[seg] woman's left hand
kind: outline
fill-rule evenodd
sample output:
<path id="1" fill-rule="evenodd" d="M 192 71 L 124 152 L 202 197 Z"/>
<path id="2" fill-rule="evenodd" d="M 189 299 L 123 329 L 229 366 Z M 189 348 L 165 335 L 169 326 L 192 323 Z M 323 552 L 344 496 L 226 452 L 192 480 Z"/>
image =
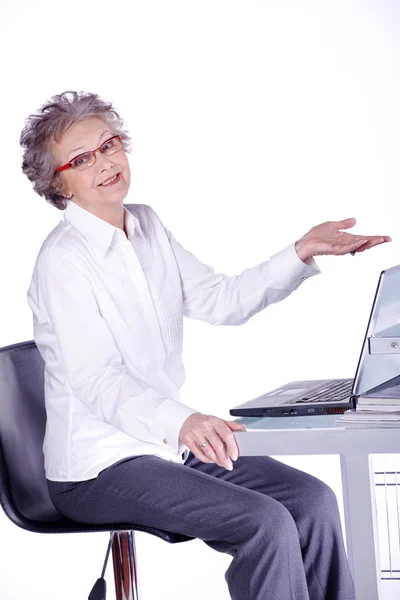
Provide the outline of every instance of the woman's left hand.
<path id="1" fill-rule="evenodd" d="M 353 227 L 357 221 L 354 217 L 346 220 L 336 222 L 332 221 L 323 223 L 314 227 L 295 243 L 295 247 L 299 258 L 304 262 L 318 255 L 343 255 L 352 252 L 361 252 L 379 244 L 392 241 L 389 236 L 367 236 L 350 234 L 339 230 Z"/>

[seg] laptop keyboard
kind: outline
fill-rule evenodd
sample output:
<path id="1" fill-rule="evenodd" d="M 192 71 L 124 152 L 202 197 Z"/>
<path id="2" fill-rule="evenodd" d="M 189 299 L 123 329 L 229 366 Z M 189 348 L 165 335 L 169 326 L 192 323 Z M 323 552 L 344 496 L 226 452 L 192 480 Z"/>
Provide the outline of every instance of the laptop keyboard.
<path id="1" fill-rule="evenodd" d="M 324 402 L 337 401 L 344 400 L 350 397 L 353 384 L 353 380 L 348 381 L 344 381 L 332 382 L 321 388 L 315 392 L 303 397 L 295 402 L 297 403 Z"/>

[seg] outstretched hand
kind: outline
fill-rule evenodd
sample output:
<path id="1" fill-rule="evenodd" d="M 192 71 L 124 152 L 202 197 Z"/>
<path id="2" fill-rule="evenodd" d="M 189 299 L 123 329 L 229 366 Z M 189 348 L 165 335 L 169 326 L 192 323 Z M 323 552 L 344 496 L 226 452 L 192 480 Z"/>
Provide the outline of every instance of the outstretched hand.
<path id="1" fill-rule="evenodd" d="M 344 229 L 349 229 L 356 224 L 356 218 L 350 218 L 340 221 L 331 221 L 325 222 L 314 227 L 295 243 L 295 247 L 298 255 L 304 262 L 313 257 L 319 255 L 343 255 L 351 252 L 356 253 L 369 249 L 379 244 L 392 241 L 389 236 L 369 236 L 352 234 L 345 232 L 339 230 Z"/>

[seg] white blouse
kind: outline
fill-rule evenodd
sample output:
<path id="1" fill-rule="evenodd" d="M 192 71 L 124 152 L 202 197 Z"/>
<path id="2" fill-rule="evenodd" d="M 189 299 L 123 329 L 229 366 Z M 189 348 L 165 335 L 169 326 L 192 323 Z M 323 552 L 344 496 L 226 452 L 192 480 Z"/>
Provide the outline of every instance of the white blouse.
<path id="1" fill-rule="evenodd" d="M 300 260 L 293 244 L 260 264 L 231 277 L 215 272 L 178 243 L 150 206 L 143 204 L 124 204 L 126 236 L 124 232 L 69 200 L 62 219 L 44 240 L 37 257 L 27 297 L 33 316 L 34 340 L 45 363 L 44 379 L 47 422 L 43 447 L 47 479 L 58 481 L 79 481 L 96 477 L 101 470 L 126 457 L 149 454 L 180 463 L 184 461 L 182 453 L 188 449 L 179 440 L 179 431 L 187 417 L 202 408 L 195 409 L 180 403 L 180 389 L 186 380 L 182 358 L 183 316 L 202 320 L 215 325 L 241 325 L 269 304 L 282 300 L 298 287 L 303 280 L 321 272 L 313 259 L 307 264 Z"/>

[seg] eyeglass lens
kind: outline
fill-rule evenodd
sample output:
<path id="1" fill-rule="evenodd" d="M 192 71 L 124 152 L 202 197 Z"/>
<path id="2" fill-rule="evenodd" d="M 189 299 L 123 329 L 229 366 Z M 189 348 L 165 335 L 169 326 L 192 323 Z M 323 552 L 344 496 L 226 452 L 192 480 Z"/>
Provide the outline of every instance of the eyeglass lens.
<path id="1" fill-rule="evenodd" d="M 73 168 L 83 168 L 91 166 L 96 160 L 95 152 L 91 151 L 82 154 L 73 159 L 71 162 Z M 99 149 L 103 154 L 110 155 L 120 150 L 122 145 L 120 140 L 116 136 L 105 141 Z"/>

